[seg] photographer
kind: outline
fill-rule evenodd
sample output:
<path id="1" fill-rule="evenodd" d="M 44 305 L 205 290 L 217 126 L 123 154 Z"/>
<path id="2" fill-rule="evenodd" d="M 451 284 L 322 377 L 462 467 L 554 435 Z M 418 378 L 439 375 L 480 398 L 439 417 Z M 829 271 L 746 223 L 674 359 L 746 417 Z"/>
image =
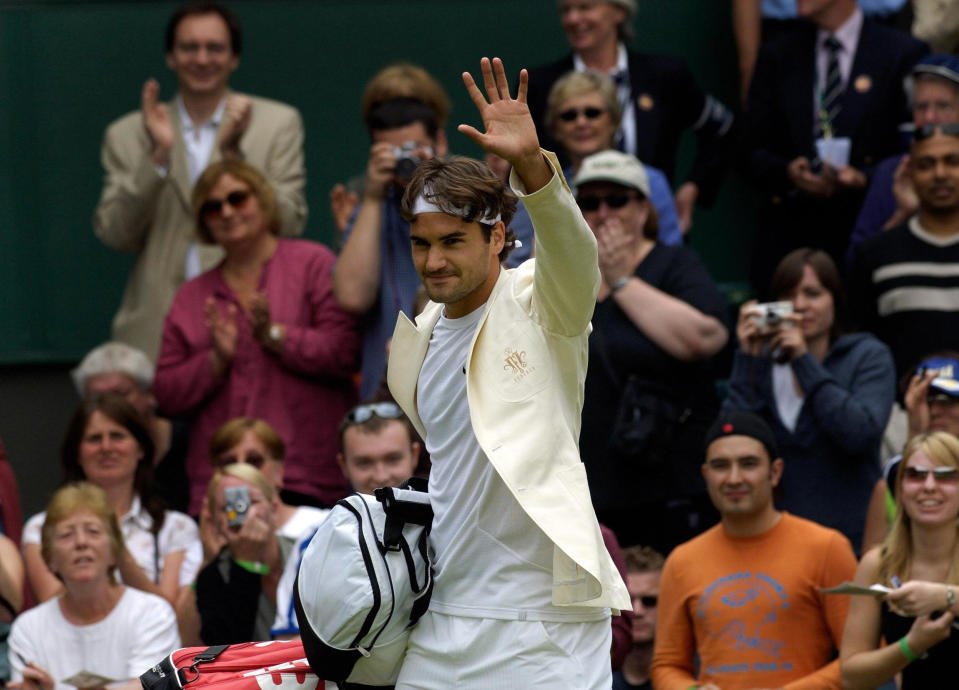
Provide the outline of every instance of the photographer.
<path id="1" fill-rule="evenodd" d="M 791 252 L 777 265 L 768 291 L 772 299 L 791 302 L 791 313 L 778 313 L 775 307 L 748 302 L 742 306 L 737 327 L 738 346 L 724 410 L 749 410 L 760 415 L 773 428 L 780 451 L 790 468 L 781 481 L 782 509 L 842 531 L 857 549 L 862 543 L 864 513 L 879 472 L 878 453 L 880 439 L 891 409 L 895 385 L 893 361 L 888 348 L 868 333 L 842 334 L 845 300 L 835 262 L 822 250 L 803 248 Z"/>
<path id="2" fill-rule="evenodd" d="M 208 486 L 207 498 L 216 527 L 226 544 L 215 558 L 200 571 L 196 584 L 196 610 L 200 618 L 200 637 L 206 645 L 224 644 L 270 639 L 269 629 L 275 615 L 275 593 L 277 581 L 282 571 L 281 551 L 276 535 L 277 514 L 279 506 L 273 487 L 263 474 L 252 465 L 236 463 L 219 468 Z"/>

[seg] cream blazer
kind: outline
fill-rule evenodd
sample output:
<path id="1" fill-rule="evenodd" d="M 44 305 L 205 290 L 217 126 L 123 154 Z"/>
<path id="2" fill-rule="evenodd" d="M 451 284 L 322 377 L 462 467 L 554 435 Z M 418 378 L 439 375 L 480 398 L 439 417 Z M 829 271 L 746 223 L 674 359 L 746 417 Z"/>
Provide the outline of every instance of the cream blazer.
<path id="1" fill-rule="evenodd" d="M 158 355 L 164 318 L 184 277 L 187 251 L 196 234 L 191 209 L 192 185 L 190 181 L 178 108 L 173 101 L 166 104 L 176 131 L 176 138 L 167 175 L 161 176 L 150 156 L 151 144 L 139 110 L 128 114 L 108 126 L 102 143 L 101 158 L 105 173 L 103 190 L 93 218 L 94 233 L 104 244 L 119 251 L 136 253 L 136 259 L 127 281 L 121 304 L 113 320 L 113 338 L 141 349 L 155 362 Z M 304 194 L 303 123 L 297 110 L 283 103 L 252 96 L 252 119 L 239 144 L 247 161 L 260 169 L 275 188 L 284 235 L 301 235 L 306 220 L 307 208 Z M 224 255 L 218 246 L 200 244 L 199 249 L 201 267 L 206 270 L 216 265 Z M 210 161 L 219 160 L 219 151 L 214 147 Z"/>
<path id="2" fill-rule="evenodd" d="M 606 549 L 592 505 L 578 446 L 591 319 L 600 282 L 596 242 L 563 178 L 555 155 L 547 153 L 555 173 L 546 187 L 527 195 L 515 174 L 509 182 L 529 211 L 536 233 L 536 257 L 513 270 L 502 270 L 478 323 L 467 360 L 467 393 L 472 427 L 481 448 L 516 500 L 553 543 L 553 604 L 630 609 L 631 602 L 624 583 Z M 433 330 L 444 306 L 431 302 L 414 324 L 400 312 L 392 341 L 387 380 L 393 395 L 424 439 L 427 433 L 417 412 L 417 382 Z"/>

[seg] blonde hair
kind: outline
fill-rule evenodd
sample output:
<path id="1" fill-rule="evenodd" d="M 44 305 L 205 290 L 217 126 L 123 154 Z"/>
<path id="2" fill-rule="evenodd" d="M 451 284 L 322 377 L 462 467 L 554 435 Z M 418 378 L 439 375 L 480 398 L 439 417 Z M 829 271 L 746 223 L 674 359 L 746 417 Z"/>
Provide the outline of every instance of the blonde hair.
<path id="1" fill-rule="evenodd" d="M 270 456 L 270 460 L 282 462 L 285 456 L 285 444 L 282 438 L 274 428 L 267 422 L 259 418 L 243 417 L 238 417 L 230 420 L 217 429 L 211 439 L 209 448 L 210 460 L 215 464 L 218 457 L 230 450 L 240 443 L 247 431 L 251 431 L 263 445 Z"/>
<path id="2" fill-rule="evenodd" d="M 258 169 L 245 161 L 234 159 L 224 159 L 212 163 L 204 170 L 195 184 L 192 196 L 192 209 L 198 235 L 201 241 L 208 244 L 216 244 L 202 214 L 203 204 L 208 200 L 211 190 L 223 176 L 228 174 L 249 186 L 252 193 L 258 200 L 265 225 L 270 233 L 279 236 L 281 222 L 274 189 Z"/>
<path id="3" fill-rule="evenodd" d="M 613 126 L 613 130 L 619 127 L 622 117 L 622 109 L 619 101 L 615 83 L 608 75 L 603 75 L 588 71 L 582 72 L 573 70 L 560 77 L 551 88 L 547 98 L 547 107 L 545 119 L 548 131 L 555 133 L 561 105 L 569 99 L 594 93 L 598 94 L 602 99 Z"/>
<path id="4" fill-rule="evenodd" d="M 913 558 L 912 525 L 911 518 L 903 509 L 902 502 L 903 490 L 903 479 L 908 459 L 918 452 L 924 452 L 936 465 L 949 466 L 959 468 L 959 439 L 949 433 L 938 432 L 918 434 L 909 440 L 903 451 L 896 478 L 896 516 L 889 534 L 881 547 L 878 574 L 879 582 L 891 586 L 891 579 L 894 575 L 905 581 L 910 578 Z M 951 584 L 959 585 L 959 516 L 957 516 L 956 526 L 957 538 L 945 582 Z"/>
<path id="5" fill-rule="evenodd" d="M 217 469 L 210 481 L 207 490 L 207 501 L 211 509 L 217 505 L 217 492 L 220 482 L 226 477 L 233 477 L 253 485 L 261 491 L 268 502 L 273 502 L 275 495 L 275 488 L 267 479 L 264 474 L 252 465 L 243 463 L 232 463 Z"/>
<path id="6" fill-rule="evenodd" d="M 104 521 L 114 563 L 109 569 L 111 578 L 115 575 L 116 567 L 124 548 L 124 540 L 116 516 L 104 490 L 86 480 L 69 484 L 56 491 L 47 506 L 45 518 L 41 531 L 41 554 L 48 568 L 52 561 L 54 534 L 57 524 L 74 513 L 85 510 L 89 511 Z"/>

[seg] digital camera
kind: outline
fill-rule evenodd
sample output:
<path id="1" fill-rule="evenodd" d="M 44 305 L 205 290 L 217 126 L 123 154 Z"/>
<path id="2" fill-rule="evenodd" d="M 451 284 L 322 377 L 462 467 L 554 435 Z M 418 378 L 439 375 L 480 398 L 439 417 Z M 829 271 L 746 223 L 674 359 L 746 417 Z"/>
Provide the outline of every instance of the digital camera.
<path id="1" fill-rule="evenodd" d="M 750 308 L 752 318 L 761 331 L 765 332 L 774 330 L 780 327 L 788 316 L 793 314 L 793 305 L 791 301 L 780 301 L 757 304 Z"/>
<path id="2" fill-rule="evenodd" d="M 418 166 L 423 159 L 413 151 L 423 149 L 429 150 L 429 147 L 425 147 L 414 141 L 407 141 L 398 147 L 394 147 L 393 152 L 397 162 L 394 171 L 394 175 L 397 180 L 405 181 L 409 181 Z"/>
<path id="3" fill-rule="evenodd" d="M 249 490 L 247 486 L 224 487 L 224 495 L 225 501 L 224 510 L 227 516 L 227 525 L 230 527 L 238 527 L 244 524 L 249 509 L 251 505 Z"/>

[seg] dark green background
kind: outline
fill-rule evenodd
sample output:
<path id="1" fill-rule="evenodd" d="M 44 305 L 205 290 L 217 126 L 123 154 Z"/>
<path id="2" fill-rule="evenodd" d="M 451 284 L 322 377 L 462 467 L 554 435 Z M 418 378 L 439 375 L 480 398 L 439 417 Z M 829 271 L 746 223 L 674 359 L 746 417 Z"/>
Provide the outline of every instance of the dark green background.
<path id="1" fill-rule="evenodd" d="M 108 122 L 137 107 L 142 82 L 150 75 L 160 79 L 164 98 L 172 95 L 176 86 L 163 61 L 162 35 L 165 22 L 176 2 L 0 2 L 0 364 L 77 361 L 89 348 L 106 339 L 131 260 L 101 245 L 92 234 L 91 217 L 102 185 L 98 145 Z M 363 84 L 384 64 L 403 59 L 423 65 L 445 85 L 455 103 L 448 131 L 453 152 L 476 155 L 477 149 L 455 130 L 456 123 L 477 121 L 458 76 L 465 69 L 476 71 L 481 55 L 502 56 L 510 72 L 557 58 L 567 50 L 554 0 L 360 0 L 356 1 L 232 2 L 245 27 L 245 47 L 233 87 L 288 102 L 301 110 L 306 126 L 307 196 L 311 211 L 306 235 L 331 244 L 333 237 L 327 194 L 332 185 L 364 170 L 368 144 L 358 111 Z M 644 50 L 685 56 L 702 86 L 728 104 L 736 102 L 736 60 L 726 0 L 639 0 L 635 45 Z M 731 175 L 715 209 L 697 213 L 692 241 L 719 282 L 737 281 L 745 275 L 748 236 L 753 220 L 751 195 L 739 179 Z M 682 160 L 688 164 L 692 139 L 684 142 Z"/>

